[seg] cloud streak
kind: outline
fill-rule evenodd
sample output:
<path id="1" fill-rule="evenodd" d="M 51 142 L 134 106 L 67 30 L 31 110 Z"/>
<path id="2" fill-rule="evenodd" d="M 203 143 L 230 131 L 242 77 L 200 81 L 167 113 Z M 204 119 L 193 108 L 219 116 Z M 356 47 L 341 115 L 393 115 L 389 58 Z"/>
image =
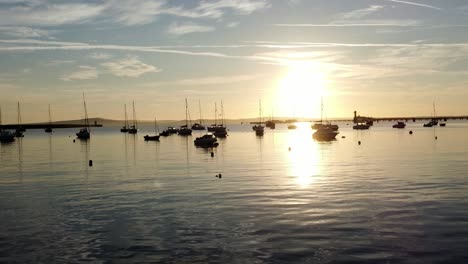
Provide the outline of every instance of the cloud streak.
<path id="1" fill-rule="evenodd" d="M 421 7 L 437 10 L 441 10 L 443 9 L 435 6 L 424 4 L 419 3 L 415 2 L 408 1 L 394 0 L 385 0 L 383 1 L 387 1 L 391 2 L 404 4 L 409 5 Z"/>
<path id="2" fill-rule="evenodd" d="M 178 36 L 193 33 L 207 32 L 211 32 L 215 30 L 215 28 L 211 26 L 200 25 L 198 24 L 192 23 L 182 24 L 174 23 L 169 26 L 168 31 L 169 34 L 176 35 Z"/>
<path id="3" fill-rule="evenodd" d="M 162 71 L 162 70 L 152 65 L 149 65 L 142 62 L 136 57 L 131 57 L 124 59 L 100 64 L 105 68 L 112 74 L 119 77 L 130 77 L 135 78 L 139 77 L 144 74 L 153 72 L 154 73 Z"/>
<path id="4" fill-rule="evenodd" d="M 65 81 L 82 80 L 86 80 L 97 79 L 99 74 L 96 68 L 95 67 L 87 66 L 79 66 L 78 70 L 69 74 L 65 75 L 61 77 L 61 80 Z"/>

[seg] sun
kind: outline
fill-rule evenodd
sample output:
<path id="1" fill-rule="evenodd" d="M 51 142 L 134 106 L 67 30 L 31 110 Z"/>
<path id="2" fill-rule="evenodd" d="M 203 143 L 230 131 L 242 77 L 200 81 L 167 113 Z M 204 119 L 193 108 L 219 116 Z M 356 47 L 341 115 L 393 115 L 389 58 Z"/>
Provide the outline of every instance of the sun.
<path id="1" fill-rule="evenodd" d="M 286 116 L 292 116 L 296 118 L 308 118 L 320 116 L 320 103 L 321 97 L 325 95 L 326 87 L 326 77 L 324 73 L 318 65 L 310 62 L 297 61 L 288 63 L 288 70 L 284 77 L 280 79 L 278 83 L 277 104 L 280 108 L 281 113 Z"/>

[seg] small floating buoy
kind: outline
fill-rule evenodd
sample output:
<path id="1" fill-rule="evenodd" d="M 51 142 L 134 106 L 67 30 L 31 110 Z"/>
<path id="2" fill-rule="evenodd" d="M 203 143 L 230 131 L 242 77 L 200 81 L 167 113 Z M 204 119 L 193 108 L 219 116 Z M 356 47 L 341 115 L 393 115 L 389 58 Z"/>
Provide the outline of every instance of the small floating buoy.
<path id="1" fill-rule="evenodd" d="M 439 138 L 436 136 L 435 139 L 436 140 Z"/>
<path id="2" fill-rule="evenodd" d="M 211 152 L 211 157 L 214 157 L 214 152 Z"/>
<path id="3" fill-rule="evenodd" d="M 74 138 L 73 143 L 75 143 L 75 139 Z"/>
<path id="4" fill-rule="evenodd" d="M 222 178 L 222 174 L 219 174 L 219 178 Z"/>
<path id="5" fill-rule="evenodd" d="M 361 141 L 358 141 L 358 144 L 361 145 Z"/>
<path id="6" fill-rule="evenodd" d="M 413 133 L 413 131 L 409 131 L 409 134 L 412 135 Z"/>
<path id="7" fill-rule="evenodd" d="M 92 167 L 93 165 L 93 161 L 91 160 L 89 160 L 89 166 Z"/>
<path id="8" fill-rule="evenodd" d="M 288 150 L 291 151 L 291 147 L 289 147 Z"/>
<path id="9" fill-rule="evenodd" d="M 347 138 L 344 136 L 340 137 L 343 138 Z"/>

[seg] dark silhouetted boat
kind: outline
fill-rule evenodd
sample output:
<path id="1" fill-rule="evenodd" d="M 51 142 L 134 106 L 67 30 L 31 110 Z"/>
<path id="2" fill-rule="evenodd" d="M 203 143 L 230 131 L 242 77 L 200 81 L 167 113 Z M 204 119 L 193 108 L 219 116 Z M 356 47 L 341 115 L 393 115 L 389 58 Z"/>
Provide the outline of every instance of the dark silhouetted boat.
<path id="1" fill-rule="evenodd" d="M 47 133 L 51 133 L 53 132 L 52 127 L 51 111 L 51 110 L 50 103 L 48 108 L 49 120 L 49 124 L 47 128 L 46 127 L 44 131 Z"/>
<path id="2" fill-rule="evenodd" d="M 398 122 L 391 127 L 395 128 L 402 129 L 406 127 L 406 124 L 403 122 Z"/>
<path id="3" fill-rule="evenodd" d="M 323 96 L 321 99 L 321 117 L 320 121 L 317 122 L 312 125 L 311 128 L 317 130 L 323 128 L 327 128 L 335 131 L 339 129 L 339 126 L 334 124 L 332 124 L 329 122 L 323 122 L 323 108 L 324 110 L 323 101 Z"/>
<path id="4" fill-rule="evenodd" d="M 19 138 L 20 137 L 24 137 L 24 136 L 23 132 L 27 131 L 22 127 L 22 120 L 21 116 L 20 103 L 18 102 L 17 106 L 18 120 L 18 124 L 16 129 L 14 133 L 13 133 L 15 137 Z"/>
<path id="5" fill-rule="evenodd" d="M 197 137 L 194 141 L 195 146 L 200 147 L 207 148 L 214 147 L 218 146 L 219 142 L 218 144 L 216 137 L 213 134 L 209 133 L 207 133 L 201 137 Z"/>
<path id="6" fill-rule="evenodd" d="M 439 124 L 439 126 L 444 127 L 447 125 L 445 124 L 447 123 L 443 122 Z"/>
<path id="7" fill-rule="evenodd" d="M 3 143 L 10 143 L 15 141 L 15 135 L 9 131 L 5 130 L 3 130 L 2 125 L 2 115 L 1 106 L 0 108 L 0 142 Z"/>
<path id="8" fill-rule="evenodd" d="M 313 134 L 313 138 L 319 141 L 328 141 L 335 140 L 337 135 L 340 133 L 328 127 L 323 127 L 316 130 Z"/>
<path id="9" fill-rule="evenodd" d="M 128 133 L 131 134 L 137 134 L 138 132 L 138 126 L 136 117 L 135 106 L 134 101 L 132 102 L 133 112 L 133 123 L 128 130 Z"/>
<path id="10" fill-rule="evenodd" d="M 264 134 L 264 126 L 262 124 L 262 111 L 261 100 L 259 100 L 259 123 L 254 125 L 252 128 L 255 132 L 257 136 L 263 136 Z"/>
<path id="11" fill-rule="evenodd" d="M 124 104 L 124 125 L 120 130 L 120 132 L 125 133 L 129 132 L 129 126 L 127 113 L 126 104 Z"/>
<path id="12" fill-rule="evenodd" d="M 178 134 L 182 136 L 188 136 L 192 134 L 192 129 L 190 129 L 188 125 L 189 121 L 188 117 L 189 115 L 188 108 L 188 104 L 187 99 L 185 99 L 186 113 L 186 124 L 180 127 L 178 131 Z"/>
<path id="13" fill-rule="evenodd" d="M 432 115 L 433 115 L 432 119 L 427 123 L 423 124 L 423 127 L 430 127 L 437 126 L 438 124 L 438 120 L 436 116 L 435 103 L 434 101 L 433 104 L 433 111 Z"/>
<path id="14" fill-rule="evenodd" d="M 158 135 L 166 137 L 171 135 L 179 133 L 177 132 L 180 130 L 171 126 L 170 126 L 165 130 L 164 130 Z"/>
<path id="15" fill-rule="evenodd" d="M 157 124 L 156 117 L 154 122 L 155 128 L 155 135 L 153 136 L 145 135 L 144 138 L 145 141 L 159 141 L 160 135 L 158 129 L 159 131 Z M 157 132 L 158 130 L 158 134 Z"/>
<path id="16" fill-rule="evenodd" d="M 83 94 L 83 101 L 85 118 L 84 121 L 85 121 L 84 128 L 81 128 L 79 132 L 77 133 L 76 134 L 77 138 L 82 140 L 86 140 L 90 139 L 90 128 L 88 116 L 86 103 L 84 93 Z"/>
<path id="17" fill-rule="evenodd" d="M 290 130 L 298 129 L 297 128 L 297 124 L 296 126 L 293 122 L 293 124 L 290 124 L 286 127 Z"/>
<path id="18" fill-rule="evenodd" d="M 200 116 L 199 123 L 195 123 L 191 126 L 192 130 L 205 130 L 205 126 L 203 124 L 202 115 L 201 104 L 199 99 L 199 114 Z"/>
<path id="19" fill-rule="evenodd" d="M 353 129 L 358 130 L 365 130 L 369 129 L 370 125 L 369 125 L 366 123 L 358 123 L 354 125 L 353 128 Z"/>

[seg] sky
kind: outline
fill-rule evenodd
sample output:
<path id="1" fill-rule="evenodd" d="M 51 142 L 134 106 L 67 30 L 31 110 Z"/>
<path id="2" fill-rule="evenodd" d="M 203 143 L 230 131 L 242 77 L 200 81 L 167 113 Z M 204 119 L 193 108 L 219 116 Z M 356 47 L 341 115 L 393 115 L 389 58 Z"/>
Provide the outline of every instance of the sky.
<path id="1" fill-rule="evenodd" d="M 214 104 L 223 101 L 226 118 L 258 117 L 261 99 L 263 116 L 320 117 L 322 100 L 325 118 L 351 117 L 354 110 L 369 116 L 426 116 L 432 114 L 434 101 L 438 115 L 452 115 L 467 114 L 468 78 L 468 0 L 205 0 L 201 1 L 177 0 L 90 0 L 86 1 L 0 0 L 0 102 L 4 123 L 17 122 L 17 102 L 21 102 L 22 122 L 48 121 L 48 107 L 50 103 L 54 120 L 83 118 L 82 94 L 85 93 L 89 116 L 123 120 L 125 103 L 131 116 L 131 105 L 134 100 L 138 119 L 184 119 L 186 97 L 192 119 L 199 118 L 199 100 L 204 118 L 214 118 Z"/>

